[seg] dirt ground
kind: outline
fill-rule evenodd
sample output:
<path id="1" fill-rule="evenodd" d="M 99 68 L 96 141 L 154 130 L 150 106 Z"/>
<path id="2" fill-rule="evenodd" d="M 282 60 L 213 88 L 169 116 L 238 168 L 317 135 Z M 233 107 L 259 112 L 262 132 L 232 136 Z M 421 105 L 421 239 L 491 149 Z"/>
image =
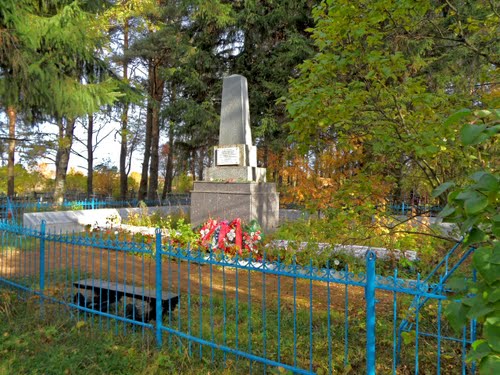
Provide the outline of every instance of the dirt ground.
<path id="1" fill-rule="evenodd" d="M 205 296 L 211 293 L 231 299 L 235 298 L 237 292 L 240 302 L 246 302 L 249 292 L 253 303 L 260 302 L 265 298 L 267 304 L 277 304 L 279 290 L 280 303 L 283 308 L 294 306 L 294 288 L 296 292 L 295 305 L 299 308 L 309 308 L 311 302 L 315 311 L 328 309 L 328 293 L 330 297 L 330 307 L 337 311 L 344 311 L 347 291 L 349 311 L 357 311 L 361 312 L 365 309 L 364 288 L 333 283 L 321 282 L 287 276 L 264 274 L 257 271 L 237 270 L 233 268 L 202 265 L 196 263 L 165 259 L 162 266 L 163 290 L 176 293 L 197 295 L 201 294 Z M 122 282 L 133 285 L 139 290 L 143 287 L 155 288 L 155 262 L 150 255 L 136 255 L 122 251 L 75 247 L 53 243 L 48 245 L 45 252 L 45 282 L 47 290 L 56 283 L 60 287 L 66 282 L 69 289 L 71 282 L 79 279 L 90 278 Z M 13 280 L 22 277 L 34 277 L 39 274 L 40 264 L 40 255 L 39 251 L 4 250 L 0 255 L 0 277 Z M 393 294 L 377 291 L 377 310 L 385 313 L 392 311 Z"/>

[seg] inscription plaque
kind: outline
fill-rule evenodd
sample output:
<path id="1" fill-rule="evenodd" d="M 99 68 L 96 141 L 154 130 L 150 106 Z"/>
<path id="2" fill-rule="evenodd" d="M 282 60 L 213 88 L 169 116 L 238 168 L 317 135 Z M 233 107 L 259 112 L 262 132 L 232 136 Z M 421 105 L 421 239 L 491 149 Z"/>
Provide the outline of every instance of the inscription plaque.
<path id="1" fill-rule="evenodd" d="M 223 165 L 240 165 L 240 149 L 237 147 L 226 147 L 222 148 L 217 148 L 217 164 L 218 166 Z"/>

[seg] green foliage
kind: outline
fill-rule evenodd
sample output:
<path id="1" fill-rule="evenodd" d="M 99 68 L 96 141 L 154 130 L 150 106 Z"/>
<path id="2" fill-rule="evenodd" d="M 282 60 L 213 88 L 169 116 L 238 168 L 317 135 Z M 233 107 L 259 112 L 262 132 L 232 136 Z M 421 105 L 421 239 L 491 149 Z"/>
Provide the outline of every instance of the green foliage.
<path id="1" fill-rule="evenodd" d="M 20 164 L 16 164 L 14 168 L 14 172 L 16 177 L 15 182 L 15 193 L 20 195 L 32 193 L 36 191 L 43 191 L 48 183 L 47 179 L 40 173 L 36 171 L 29 171 Z M 0 194 L 7 194 L 7 167 L 0 167 Z"/>
<path id="2" fill-rule="evenodd" d="M 368 215 L 362 212 L 357 213 L 353 210 L 331 210 L 326 217 L 319 219 L 313 217 L 283 224 L 272 234 L 268 238 L 268 242 L 275 240 L 284 240 L 291 241 L 289 249 L 272 248 L 267 253 L 271 258 L 276 257 L 288 262 L 292 261 L 294 256 L 298 264 L 307 265 L 311 258 L 315 266 L 342 269 L 347 265 L 356 271 L 365 272 L 365 261 L 341 252 L 332 252 L 330 248 L 319 250 L 318 243 L 325 243 L 331 246 L 340 245 L 357 245 L 387 248 L 389 252 L 394 251 L 416 251 L 419 261 L 412 262 L 404 258 L 399 259 L 395 254 L 386 261 L 377 262 L 378 272 L 385 275 L 392 275 L 394 268 L 398 267 L 402 273 L 415 275 L 416 272 L 429 272 L 440 258 L 439 254 L 444 254 L 450 247 L 451 242 L 433 236 L 434 231 L 428 222 L 412 220 L 402 224 L 390 218 L 376 215 Z M 309 243 L 299 250 L 300 244 L 305 241 Z"/>
<path id="3" fill-rule="evenodd" d="M 84 83 L 81 78 L 85 64 L 101 67 L 96 69 L 103 73 L 105 65 L 96 58 L 96 49 L 101 46 L 102 36 L 94 26 L 94 16 L 82 9 L 83 5 L 75 1 L 61 1 L 51 6 L 45 1 L 32 1 L 27 0 L 19 2 L 15 7 L 6 7 L 0 19 L 0 26 L 9 27 L 10 36 L 15 40 L 16 45 L 15 52 L 19 54 L 18 59 L 14 61 L 9 55 L 0 57 L 2 71 L 5 73 L 0 81 L 0 91 L 3 97 L 11 97 L 11 103 L 20 105 L 24 108 L 31 108 L 35 114 L 57 117 L 67 116 L 74 117 L 97 111 L 101 106 L 112 103 L 121 95 L 118 91 L 116 82 L 101 75 L 101 83 L 97 83 L 95 79 L 90 78 Z M 14 63 L 19 68 L 13 69 Z"/>
<path id="4" fill-rule="evenodd" d="M 72 169 L 71 168 L 66 178 L 66 191 L 74 193 L 85 193 L 87 186 L 87 178 L 82 172 Z"/>
<path id="5" fill-rule="evenodd" d="M 479 362 L 479 367 L 481 374 L 492 374 L 497 373 L 500 366 L 500 243 L 500 175 L 495 163 L 485 165 L 480 162 L 485 168 L 471 175 L 468 182 L 448 193 L 447 198 L 448 203 L 440 215 L 457 223 L 464 234 L 466 244 L 477 248 L 473 256 L 473 264 L 478 274 L 477 282 L 471 283 L 462 294 L 462 302 L 450 304 L 447 310 L 447 315 L 454 327 L 458 330 L 470 319 L 475 319 L 482 324 L 482 338 L 474 343 L 468 358 Z M 478 147 L 482 153 L 489 150 L 483 144 L 497 142 L 500 131 L 500 110 L 482 110 L 466 113 L 470 122 L 463 126 L 461 133 L 461 140 L 467 148 Z M 436 189 L 435 194 L 441 194 L 453 185 L 449 183 Z M 459 115 L 458 121 L 464 118 Z"/>
<path id="6" fill-rule="evenodd" d="M 177 193 L 186 193 L 192 190 L 193 188 L 193 177 L 186 174 L 187 173 L 183 173 L 179 176 L 176 176 L 173 181 L 173 191 Z"/>
<path id="7" fill-rule="evenodd" d="M 296 74 L 296 66 L 314 54 L 313 43 L 309 36 L 307 29 L 313 26 L 312 9 L 314 2 L 302 0 L 268 1 L 258 0 L 233 3 L 236 21 L 235 29 L 230 35 L 235 42 L 243 45 L 231 62 L 232 70 L 247 77 L 249 88 L 249 100 L 253 133 L 257 143 L 262 148 L 268 148 L 281 151 L 287 146 L 288 129 L 282 125 L 288 120 L 285 108 L 284 102 L 278 100 L 287 94 L 288 80 Z"/>
<path id="8" fill-rule="evenodd" d="M 290 124 L 293 139 L 304 153 L 314 152 L 319 154 L 333 144 L 336 150 L 343 150 L 348 154 L 358 150 L 362 150 L 352 174 L 383 175 L 393 178 L 395 194 L 410 190 L 425 195 L 446 180 L 464 181 L 478 155 L 475 149 L 468 155 L 463 155 L 459 137 L 474 137 L 471 142 L 480 141 L 466 129 L 461 135 L 458 123 L 452 119 L 445 121 L 448 116 L 462 108 L 475 106 L 488 107 L 494 102 L 498 75 L 500 20 L 492 2 L 484 1 L 444 3 L 435 1 L 377 0 L 369 2 L 341 0 L 337 1 L 323 1 L 314 11 L 316 25 L 311 31 L 318 53 L 300 66 L 300 76 L 291 80 L 290 94 L 287 100 L 287 108 L 293 120 Z M 454 115 L 459 117 L 469 112 Z"/>
<path id="9" fill-rule="evenodd" d="M 168 234 L 168 241 L 175 245 L 188 246 L 186 245 L 197 243 L 199 238 L 199 234 L 193 231 L 187 217 L 182 211 L 175 214 L 162 214 L 159 210 L 149 214 L 146 206 L 144 205 L 141 212 L 137 214 L 130 214 L 126 221 L 123 223 L 130 225 L 151 227 L 164 229 Z"/>

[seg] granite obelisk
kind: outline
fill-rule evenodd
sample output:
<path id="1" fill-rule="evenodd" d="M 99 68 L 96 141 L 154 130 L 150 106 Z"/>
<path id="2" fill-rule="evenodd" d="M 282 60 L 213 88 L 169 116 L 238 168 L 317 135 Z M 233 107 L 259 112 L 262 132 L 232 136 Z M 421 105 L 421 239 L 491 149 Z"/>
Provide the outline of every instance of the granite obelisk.
<path id="1" fill-rule="evenodd" d="M 247 79 L 240 75 L 232 75 L 224 78 L 223 83 L 219 136 L 219 145 L 244 144 L 251 145 L 252 141 L 250 125 L 249 103 L 248 96 Z"/>
<path id="2" fill-rule="evenodd" d="M 252 144 L 247 83 L 246 78 L 240 75 L 232 75 L 223 79 L 223 84 L 219 136 L 219 144 L 214 150 L 214 167 L 205 169 L 205 181 L 212 181 L 249 182 L 247 181 L 262 182 L 266 182 L 266 172 L 264 168 L 257 167 L 257 148 Z"/>
<path id="3" fill-rule="evenodd" d="M 279 218 L 279 197 L 274 183 L 266 183 L 266 169 L 257 166 L 257 148 L 252 143 L 247 82 L 246 78 L 240 75 L 232 75 L 224 78 L 223 84 L 219 136 L 219 145 L 215 147 L 213 156 L 214 166 L 204 169 L 204 181 L 194 183 L 194 188 L 191 194 L 191 222 L 193 226 L 197 226 L 209 218 L 216 218 L 229 220 L 240 218 L 245 221 L 257 220 L 265 230 L 270 230 L 277 226 Z"/>

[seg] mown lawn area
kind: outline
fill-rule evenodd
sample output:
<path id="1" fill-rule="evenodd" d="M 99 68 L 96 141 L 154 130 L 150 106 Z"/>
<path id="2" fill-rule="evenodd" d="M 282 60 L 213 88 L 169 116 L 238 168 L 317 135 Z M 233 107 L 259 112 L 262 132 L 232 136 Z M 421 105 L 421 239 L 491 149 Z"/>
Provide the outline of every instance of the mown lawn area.
<path id="1" fill-rule="evenodd" d="M 43 315 L 40 307 L 39 300 L 29 295 L 19 296 L 17 292 L 0 290 L 0 375 L 23 374 L 168 374 L 174 373 L 191 374 L 234 374 L 235 370 L 229 362 L 224 370 L 207 363 L 191 358 L 185 353 L 165 349 L 157 350 L 153 337 L 147 332 L 142 332 L 115 335 L 114 330 L 91 328 L 89 322 L 75 320 L 60 306 L 45 304 Z"/>

